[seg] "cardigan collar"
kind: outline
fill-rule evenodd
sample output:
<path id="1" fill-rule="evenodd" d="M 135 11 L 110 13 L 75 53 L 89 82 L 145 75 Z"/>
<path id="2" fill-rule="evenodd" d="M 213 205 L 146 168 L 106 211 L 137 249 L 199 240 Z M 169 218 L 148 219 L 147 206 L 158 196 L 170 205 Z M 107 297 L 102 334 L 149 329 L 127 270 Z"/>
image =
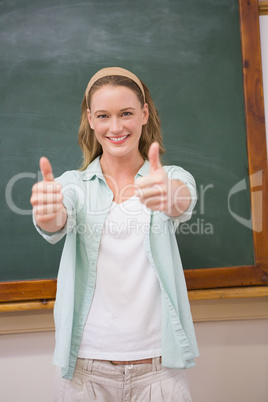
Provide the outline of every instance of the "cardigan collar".
<path id="1" fill-rule="evenodd" d="M 88 181 L 96 177 L 101 178 L 99 179 L 105 180 L 100 163 L 100 156 L 97 157 L 97 158 L 92 161 L 86 169 L 82 172 L 84 181 Z M 149 161 L 145 160 L 144 163 L 139 170 L 135 178 L 142 176 L 148 175 L 150 170 L 150 165 Z"/>

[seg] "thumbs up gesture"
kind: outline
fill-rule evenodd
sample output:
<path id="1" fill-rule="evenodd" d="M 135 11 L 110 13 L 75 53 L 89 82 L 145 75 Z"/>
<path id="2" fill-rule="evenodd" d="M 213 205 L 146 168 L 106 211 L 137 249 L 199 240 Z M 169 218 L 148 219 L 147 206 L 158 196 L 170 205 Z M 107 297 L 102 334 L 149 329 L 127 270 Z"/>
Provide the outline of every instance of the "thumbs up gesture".
<path id="1" fill-rule="evenodd" d="M 160 162 L 159 151 L 159 144 L 155 142 L 151 144 L 149 149 L 148 156 L 150 164 L 150 171 L 149 175 L 137 179 L 136 184 L 137 188 L 136 193 L 140 198 L 140 201 L 152 210 L 167 211 L 168 207 L 168 179 L 167 175 Z"/>
<path id="2" fill-rule="evenodd" d="M 62 228 L 65 224 L 67 219 L 67 213 L 62 201 L 63 197 L 61 190 L 61 185 L 55 182 L 51 165 L 48 159 L 43 156 L 40 160 L 40 167 L 43 177 L 43 181 L 34 184 L 30 201 L 33 207 L 35 219 L 38 226 L 44 230 L 50 232 L 55 232 Z"/>
<path id="3" fill-rule="evenodd" d="M 43 178 L 45 182 L 54 182 L 54 178 L 53 174 L 52 167 L 49 161 L 46 157 L 42 157 L 40 160 L 40 168 Z"/>

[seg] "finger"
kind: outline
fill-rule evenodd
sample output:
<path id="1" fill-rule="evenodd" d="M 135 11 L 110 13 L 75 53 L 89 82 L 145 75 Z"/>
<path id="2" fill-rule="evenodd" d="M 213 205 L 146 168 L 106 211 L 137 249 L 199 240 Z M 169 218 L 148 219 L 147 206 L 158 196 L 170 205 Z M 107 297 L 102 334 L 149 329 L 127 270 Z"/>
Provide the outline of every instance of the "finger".
<path id="1" fill-rule="evenodd" d="M 57 216 L 57 214 L 56 213 L 48 214 L 39 214 L 35 212 L 35 219 L 39 220 L 37 221 L 39 222 L 46 223 L 54 220 Z"/>
<path id="2" fill-rule="evenodd" d="M 54 181 L 54 178 L 52 169 L 51 165 L 49 161 L 46 157 L 42 157 L 40 160 L 40 167 L 43 177 L 44 181 Z"/>
<path id="3" fill-rule="evenodd" d="M 35 183 L 32 188 L 32 193 L 61 193 L 61 186 L 59 183 L 53 182 L 47 182 L 43 181 L 41 182 Z"/>
<path id="4" fill-rule="evenodd" d="M 148 152 L 148 157 L 150 164 L 150 173 L 152 173 L 156 171 L 158 169 L 162 167 L 160 162 L 159 151 L 159 143 L 157 142 L 155 142 L 151 144 L 151 145 Z"/>
<path id="5" fill-rule="evenodd" d="M 49 215 L 54 214 L 62 208 L 62 204 L 58 204 L 52 203 L 54 204 L 42 204 L 34 207 L 34 211 L 35 215 Z"/>
<path id="6" fill-rule="evenodd" d="M 156 198 L 161 197 L 166 197 L 167 195 L 165 189 L 161 186 L 156 186 L 148 188 L 139 191 L 138 194 L 139 198 L 145 200 L 150 199 L 156 197 Z"/>
<path id="7" fill-rule="evenodd" d="M 37 206 L 48 204 L 57 204 L 62 205 L 63 195 L 60 193 L 41 193 L 34 192 L 31 197 L 30 201 L 33 206 L 39 205 Z"/>
<path id="8" fill-rule="evenodd" d="M 141 201 L 147 208 L 158 211 L 165 211 L 167 208 L 167 198 L 163 197 L 153 197 L 153 198 L 146 200 Z"/>
<path id="9" fill-rule="evenodd" d="M 135 182 L 136 187 L 142 189 L 150 186 L 154 186 L 160 184 L 162 184 L 164 180 L 163 176 L 160 172 L 159 174 L 151 175 L 146 176 L 138 178 Z"/>

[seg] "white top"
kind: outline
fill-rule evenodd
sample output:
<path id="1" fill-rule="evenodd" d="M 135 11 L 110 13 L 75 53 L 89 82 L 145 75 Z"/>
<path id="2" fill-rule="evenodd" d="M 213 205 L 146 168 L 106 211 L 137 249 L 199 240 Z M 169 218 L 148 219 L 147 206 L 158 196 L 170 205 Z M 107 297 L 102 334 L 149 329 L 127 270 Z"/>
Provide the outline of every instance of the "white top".
<path id="1" fill-rule="evenodd" d="M 97 278 L 95 292 L 84 330 L 78 356 L 82 358 L 113 360 L 135 360 L 159 356 L 161 355 L 161 294 L 158 280 L 145 252 L 143 244 L 145 236 L 149 232 L 150 218 L 150 211 L 140 203 L 139 198 L 135 196 L 120 204 L 113 203 L 105 223 L 100 245 L 97 268 Z"/>

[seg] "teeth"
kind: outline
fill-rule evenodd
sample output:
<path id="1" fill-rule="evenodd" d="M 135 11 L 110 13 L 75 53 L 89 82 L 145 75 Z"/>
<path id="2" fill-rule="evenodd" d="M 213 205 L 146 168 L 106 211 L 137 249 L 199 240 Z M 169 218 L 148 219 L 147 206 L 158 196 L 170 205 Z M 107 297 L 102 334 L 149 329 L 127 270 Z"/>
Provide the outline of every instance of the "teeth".
<path id="1" fill-rule="evenodd" d="M 111 137 L 113 138 L 109 137 L 112 141 L 113 141 L 117 142 L 118 140 L 118 142 L 124 140 L 126 138 L 127 138 L 128 135 L 121 137 Z"/>

